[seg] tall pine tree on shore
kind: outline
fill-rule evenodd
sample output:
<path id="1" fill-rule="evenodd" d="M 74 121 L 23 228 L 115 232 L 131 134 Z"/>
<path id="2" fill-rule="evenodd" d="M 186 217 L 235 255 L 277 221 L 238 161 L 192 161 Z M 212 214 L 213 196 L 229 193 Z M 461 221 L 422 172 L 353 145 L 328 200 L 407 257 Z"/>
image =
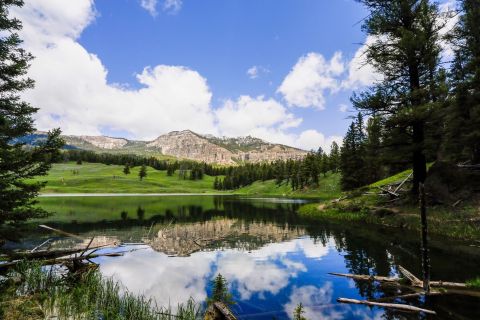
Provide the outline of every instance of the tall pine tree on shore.
<path id="1" fill-rule="evenodd" d="M 27 182 L 28 179 L 38 176 L 46 175 L 51 166 L 52 161 L 56 160 L 63 142 L 60 138 L 60 130 L 56 129 L 49 133 L 45 139 L 35 146 L 29 147 L 23 142 L 23 138 L 35 132 L 33 117 L 38 109 L 21 100 L 21 92 L 34 87 L 34 81 L 26 76 L 30 61 L 34 58 L 20 46 L 22 42 L 17 32 L 23 27 L 18 19 L 9 17 L 9 9 L 23 5 L 23 0 L 1 0 L 0 5 L 0 224 L 11 221 L 20 221 L 39 216 L 46 215 L 45 211 L 35 206 L 35 198 L 45 183 L 38 182 Z"/>

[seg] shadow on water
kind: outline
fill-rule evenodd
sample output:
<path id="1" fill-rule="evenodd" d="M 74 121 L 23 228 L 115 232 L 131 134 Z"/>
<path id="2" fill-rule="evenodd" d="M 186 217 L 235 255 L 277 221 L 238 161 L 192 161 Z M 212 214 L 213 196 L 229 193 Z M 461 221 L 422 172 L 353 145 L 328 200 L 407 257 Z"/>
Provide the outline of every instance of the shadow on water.
<path id="1" fill-rule="evenodd" d="M 130 243 L 145 240 L 145 234 L 150 233 L 151 249 L 114 259 L 100 261 L 104 274 L 117 276 L 130 290 L 141 292 L 148 292 L 160 302 L 178 302 L 191 296 L 202 301 L 209 291 L 209 281 L 218 271 L 229 278 L 237 304 L 234 308 L 240 317 L 256 319 L 288 319 L 295 304 L 302 301 L 311 319 L 422 319 L 426 316 L 358 306 L 339 305 L 334 302 L 339 297 L 373 299 L 393 295 L 397 289 L 372 283 L 330 277 L 327 272 L 343 272 L 357 274 L 396 275 L 398 266 L 402 265 L 417 275 L 421 275 L 419 234 L 406 231 L 361 225 L 304 222 L 295 214 L 302 202 L 271 199 L 252 199 L 222 196 L 190 197 L 130 198 L 54 198 L 42 199 L 41 206 L 57 214 L 38 222 L 89 237 L 94 235 Z M 478 248 L 469 247 L 460 242 L 431 239 L 432 279 L 448 281 L 464 281 L 479 275 L 480 255 Z M 434 319 L 480 319 L 480 299 L 450 295 L 433 297 L 410 302 L 438 312 Z M 9 247 L 33 247 L 52 235 L 33 226 L 25 231 L 21 243 L 8 243 Z M 202 239 L 203 243 L 192 244 L 191 237 Z M 163 290 L 158 290 L 156 286 L 169 287 L 169 295 Z M 56 238 L 59 245 L 71 239 Z"/>

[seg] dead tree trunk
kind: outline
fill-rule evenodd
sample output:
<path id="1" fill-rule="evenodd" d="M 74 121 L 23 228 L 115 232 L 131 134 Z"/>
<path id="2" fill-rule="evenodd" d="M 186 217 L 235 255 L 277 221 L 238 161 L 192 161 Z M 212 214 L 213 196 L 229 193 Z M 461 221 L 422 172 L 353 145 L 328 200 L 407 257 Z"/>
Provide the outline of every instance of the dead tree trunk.
<path id="1" fill-rule="evenodd" d="M 423 283 L 423 288 L 427 294 L 430 290 L 430 263 L 428 245 L 428 226 L 426 213 L 425 192 L 424 184 L 422 182 L 419 187 L 419 198 L 421 218 L 421 245 L 422 261 Z"/>

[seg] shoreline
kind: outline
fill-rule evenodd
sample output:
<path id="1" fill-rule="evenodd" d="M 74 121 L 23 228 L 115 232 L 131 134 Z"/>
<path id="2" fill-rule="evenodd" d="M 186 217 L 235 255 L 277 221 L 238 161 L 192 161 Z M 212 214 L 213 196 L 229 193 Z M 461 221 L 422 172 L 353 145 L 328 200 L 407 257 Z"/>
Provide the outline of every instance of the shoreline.
<path id="1" fill-rule="evenodd" d="M 236 194 L 230 193 L 45 193 L 38 196 L 39 198 L 62 197 L 133 197 L 131 196 L 143 197 L 156 196 L 154 197 L 167 196 L 227 196 L 231 196 Z"/>

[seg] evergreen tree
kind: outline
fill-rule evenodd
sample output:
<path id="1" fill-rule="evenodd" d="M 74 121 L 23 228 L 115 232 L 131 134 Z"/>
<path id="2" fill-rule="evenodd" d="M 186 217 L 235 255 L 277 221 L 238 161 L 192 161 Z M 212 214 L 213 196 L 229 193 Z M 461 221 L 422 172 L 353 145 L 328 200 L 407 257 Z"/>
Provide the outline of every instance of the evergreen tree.
<path id="1" fill-rule="evenodd" d="M 329 170 L 330 171 L 331 162 L 330 161 L 330 157 L 326 154 L 324 153 L 321 157 L 321 165 L 320 163 L 321 173 L 323 174 L 324 178 Z"/>
<path id="2" fill-rule="evenodd" d="M 295 320 L 308 320 L 302 315 L 305 313 L 304 308 L 302 303 L 299 303 L 295 309 L 294 311 L 293 318 Z"/>
<path id="3" fill-rule="evenodd" d="M 130 174 L 130 165 L 128 164 L 126 164 L 123 169 L 123 173 L 126 175 Z"/>
<path id="4" fill-rule="evenodd" d="M 330 153 L 329 158 L 329 164 L 330 170 L 331 170 L 336 173 L 337 172 L 338 172 L 340 165 L 340 149 L 338 145 L 334 140 L 331 145 Z"/>
<path id="5" fill-rule="evenodd" d="M 0 4 L 0 224 L 10 221 L 18 221 L 45 215 L 45 211 L 35 206 L 35 198 L 45 183 L 27 181 L 33 177 L 46 175 L 52 164 L 59 156 L 59 149 L 64 145 L 60 137 L 60 130 L 54 130 L 48 134 L 47 138 L 34 147 L 27 147 L 21 139 L 35 132 L 33 121 L 33 116 L 38 109 L 33 107 L 20 99 L 20 92 L 34 87 L 34 81 L 26 77 L 29 63 L 33 57 L 20 46 L 22 42 L 17 33 L 23 27 L 18 19 L 9 17 L 9 9 L 23 6 L 23 0 L 2 0 Z"/>
<path id="6" fill-rule="evenodd" d="M 461 15 L 458 23 L 451 34 L 451 40 L 455 47 L 455 54 L 451 72 L 451 80 L 455 97 L 452 106 L 448 111 L 446 134 L 446 150 L 449 158 L 458 162 L 469 161 L 474 164 L 480 163 L 480 22 L 480 2 L 477 0 L 461 0 Z"/>
<path id="7" fill-rule="evenodd" d="M 357 0 L 366 6 L 370 13 L 363 26 L 364 31 L 373 36 L 374 41 L 368 45 L 366 54 L 367 60 L 383 76 L 383 80 L 375 86 L 374 91 L 382 91 L 383 101 L 382 109 L 375 109 L 376 105 L 357 103 L 356 107 L 361 107 L 370 112 L 380 112 L 386 117 L 392 127 L 403 128 L 407 131 L 408 151 L 411 155 L 411 165 L 413 169 L 413 193 L 418 194 L 418 185 L 426 179 L 425 132 L 425 121 L 431 111 L 431 84 L 438 71 L 440 47 L 439 42 L 439 32 L 444 25 L 436 4 L 432 4 L 427 0 L 400 0 L 396 1 L 374 0 Z"/>
<path id="8" fill-rule="evenodd" d="M 142 180 L 147 176 L 147 169 L 145 165 L 142 165 L 139 171 L 139 179 Z"/>
<path id="9" fill-rule="evenodd" d="M 357 149 L 355 140 L 356 128 L 355 124 L 356 123 L 352 122 L 344 138 L 342 147 L 341 152 L 341 170 L 342 174 L 341 179 L 341 184 L 342 190 L 350 190 L 355 188 L 360 185 L 356 178 L 357 171 L 363 169 L 356 167 L 356 153 Z"/>
<path id="10" fill-rule="evenodd" d="M 367 137 L 365 143 L 365 183 L 367 184 L 372 183 L 381 179 L 383 175 L 382 173 L 381 142 L 382 131 L 381 124 L 381 118 L 375 115 L 368 119 L 366 129 L 367 133 Z"/>
<path id="11" fill-rule="evenodd" d="M 211 297 L 206 301 L 210 304 L 216 302 L 222 302 L 226 304 L 226 305 L 230 305 L 234 304 L 233 298 L 231 294 L 229 293 L 228 288 L 228 281 L 220 274 L 219 273 L 213 281 L 213 287 Z"/>

